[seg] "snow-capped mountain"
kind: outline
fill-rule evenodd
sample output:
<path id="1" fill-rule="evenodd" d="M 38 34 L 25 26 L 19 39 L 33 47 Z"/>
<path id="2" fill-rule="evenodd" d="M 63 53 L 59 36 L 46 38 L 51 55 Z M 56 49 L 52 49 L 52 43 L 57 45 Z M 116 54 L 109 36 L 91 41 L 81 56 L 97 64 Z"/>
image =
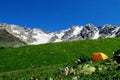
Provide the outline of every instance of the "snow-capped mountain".
<path id="1" fill-rule="evenodd" d="M 68 29 L 55 32 L 48 33 L 39 29 L 34 29 L 26 28 L 15 25 L 11 24 L 13 25 L 5 24 L 0 24 L 0 30 L 4 30 L 3 29 L 5 30 L 13 36 L 26 43 L 27 44 L 31 45 L 34 44 L 40 44 L 52 42 L 56 42 L 69 41 L 79 40 L 92 39 L 105 38 L 120 37 L 120 26 L 115 26 L 109 25 L 107 24 L 101 27 L 97 27 L 92 24 L 88 24 L 84 26 L 72 26 L 72 27 Z M 2 39 L 1 37 L 0 39 Z"/>

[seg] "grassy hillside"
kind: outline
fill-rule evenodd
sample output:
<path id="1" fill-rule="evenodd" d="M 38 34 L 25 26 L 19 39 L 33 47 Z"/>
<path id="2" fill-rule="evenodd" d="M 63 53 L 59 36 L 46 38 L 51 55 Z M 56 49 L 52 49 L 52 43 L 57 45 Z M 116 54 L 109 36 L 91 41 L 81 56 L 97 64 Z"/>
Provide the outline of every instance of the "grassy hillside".
<path id="1" fill-rule="evenodd" d="M 45 80 L 43 79 L 50 80 L 51 77 L 55 78 L 56 76 L 58 77 L 54 80 L 60 80 L 57 75 L 61 73 L 61 69 L 63 69 L 67 66 L 69 66 L 75 62 L 80 56 L 84 54 L 90 58 L 91 58 L 91 55 L 95 52 L 102 52 L 106 54 L 110 57 L 114 56 L 113 55 L 112 52 L 120 48 L 120 38 L 111 38 L 107 39 L 91 40 L 85 40 L 70 42 L 51 43 L 39 45 L 36 45 L 24 46 L 17 48 L 12 48 L 0 49 L 0 79 L 5 80 L 34 80 L 37 78 L 40 80 Z M 113 78 L 115 79 L 120 77 L 118 74 L 119 74 L 119 71 L 111 71 L 111 74 L 109 74 L 109 78 L 106 78 L 105 76 L 110 72 L 106 71 L 108 72 L 102 73 L 102 72 L 90 75 L 89 78 L 91 80 L 94 78 L 98 80 L 101 79 L 108 79 Z M 85 79 L 88 80 L 87 75 L 81 75 L 81 79 Z M 67 76 L 69 77 L 65 77 L 65 80 L 66 80 L 70 79 L 75 76 Z M 104 64 L 102 63 L 95 63 L 96 66 Z M 99 77 L 97 77 L 101 75 L 104 76 L 105 77 Z M 112 64 L 106 66 L 110 67 L 109 66 Z M 64 78 L 62 75 L 61 78 Z M 115 66 L 114 64 L 111 65 Z M 111 75 L 115 74 L 114 75 L 114 76 Z"/>
<path id="2" fill-rule="evenodd" d="M 112 57 L 112 52 L 119 48 L 120 48 L 120 38 L 116 38 L 112 39 L 107 39 L 91 40 L 87 40 L 79 41 L 69 42 L 53 43 L 38 45 L 25 46 L 17 48 L 14 48 L 0 49 L 0 72 L 15 70 L 26 69 L 31 68 L 29 67 L 44 66 L 56 65 L 60 64 L 65 65 L 70 62 L 75 60 L 82 54 L 84 54 L 91 58 L 91 55 L 95 52 L 101 52 L 105 53 L 110 57 Z"/>

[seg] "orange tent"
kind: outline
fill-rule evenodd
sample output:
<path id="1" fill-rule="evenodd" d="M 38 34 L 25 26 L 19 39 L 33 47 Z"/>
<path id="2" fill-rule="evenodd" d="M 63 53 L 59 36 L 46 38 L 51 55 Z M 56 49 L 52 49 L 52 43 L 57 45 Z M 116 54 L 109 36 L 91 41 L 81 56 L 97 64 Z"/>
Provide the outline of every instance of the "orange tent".
<path id="1" fill-rule="evenodd" d="M 104 60 L 108 58 L 108 56 L 103 53 L 99 52 L 97 53 L 93 53 L 92 57 L 92 61 L 95 61 Z"/>

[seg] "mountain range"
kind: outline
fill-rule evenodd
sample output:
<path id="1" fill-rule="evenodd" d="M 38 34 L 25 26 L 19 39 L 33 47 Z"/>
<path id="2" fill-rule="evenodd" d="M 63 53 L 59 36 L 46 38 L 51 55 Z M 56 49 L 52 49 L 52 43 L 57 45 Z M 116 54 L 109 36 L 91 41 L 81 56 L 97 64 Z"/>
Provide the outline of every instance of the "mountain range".
<path id="1" fill-rule="evenodd" d="M 46 32 L 40 29 L 35 28 L 33 29 L 29 28 L 21 27 L 17 25 L 9 24 L 0 24 L 0 45 L 3 46 L 7 45 L 12 46 L 30 45 L 43 44 L 43 43 L 56 42 L 61 42 L 72 41 L 79 40 L 94 39 L 105 38 L 109 38 L 120 37 L 120 26 L 118 25 L 119 26 L 114 26 L 107 24 L 104 25 L 100 27 L 97 27 L 92 24 L 87 24 L 84 26 L 72 26 L 72 27 L 65 30 L 58 31 L 54 32 Z"/>

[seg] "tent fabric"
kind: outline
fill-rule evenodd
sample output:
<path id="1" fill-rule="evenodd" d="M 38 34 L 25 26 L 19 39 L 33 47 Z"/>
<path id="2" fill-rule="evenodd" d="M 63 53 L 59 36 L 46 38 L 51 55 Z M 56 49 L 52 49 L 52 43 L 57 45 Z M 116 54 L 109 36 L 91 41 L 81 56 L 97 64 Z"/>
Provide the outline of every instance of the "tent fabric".
<path id="1" fill-rule="evenodd" d="M 104 60 L 108 58 L 108 56 L 103 53 L 99 52 L 98 53 L 94 53 L 92 56 L 92 61 L 95 61 Z"/>

